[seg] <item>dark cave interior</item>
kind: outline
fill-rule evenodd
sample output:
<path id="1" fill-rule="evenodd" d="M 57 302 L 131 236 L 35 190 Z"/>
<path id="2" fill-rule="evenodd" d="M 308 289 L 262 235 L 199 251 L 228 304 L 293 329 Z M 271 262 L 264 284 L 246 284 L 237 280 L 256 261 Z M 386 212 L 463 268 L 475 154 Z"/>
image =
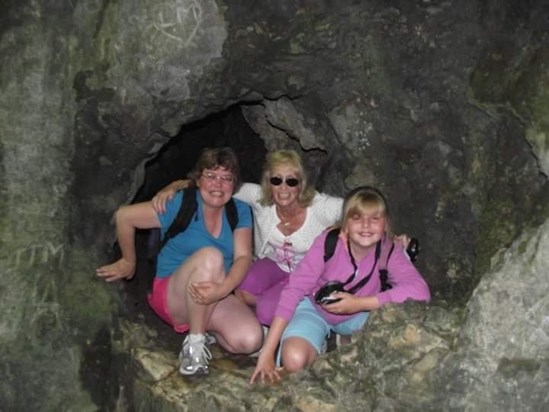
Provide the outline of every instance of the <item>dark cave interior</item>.
<path id="1" fill-rule="evenodd" d="M 184 178 L 191 169 L 203 148 L 228 146 L 234 149 L 239 160 L 243 182 L 258 182 L 266 152 L 265 144 L 258 135 L 251 129 L 242 115 L 240 105 L 234 105 L 221 112 L 213 114 L 201 120 L 182 126 L 179 133 L 171 139 L 158 153 L 155 157 L 147 163 L 144 182 L 135 197 L 134 202 L 145 201 L 151 199 L 157 191 L 174 180 Z"/>

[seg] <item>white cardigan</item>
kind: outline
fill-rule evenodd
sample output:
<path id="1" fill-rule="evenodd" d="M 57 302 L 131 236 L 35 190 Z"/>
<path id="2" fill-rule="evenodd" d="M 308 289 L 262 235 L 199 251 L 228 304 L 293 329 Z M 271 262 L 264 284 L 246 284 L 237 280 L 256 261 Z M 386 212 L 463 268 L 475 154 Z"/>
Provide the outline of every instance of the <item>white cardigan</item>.
<path id="1" fill-rule="evenodd" d="M 294 255 L 293 260 L 298 263 L 312 245 L 314 239 L 328 227 L 340 221 L 343 199 L 316 192 L 312 202 L 308 208 L 304 223 L 297 231 L 288 236 L 283 236 L 277 228 L 280 221 L 275 209 L 275 205 L 263 206 L 258 202 L 262 194 L 260 185 L 251 183 L 244 183 L 239 191 L 235 193 L 234 197 L 248 203 L 253 210 L 254 222 L 254 253 L 257 258 L 269 257 L 276 262 L 276 248 L 272 246 L 282 237 L 291 242 Z"/>

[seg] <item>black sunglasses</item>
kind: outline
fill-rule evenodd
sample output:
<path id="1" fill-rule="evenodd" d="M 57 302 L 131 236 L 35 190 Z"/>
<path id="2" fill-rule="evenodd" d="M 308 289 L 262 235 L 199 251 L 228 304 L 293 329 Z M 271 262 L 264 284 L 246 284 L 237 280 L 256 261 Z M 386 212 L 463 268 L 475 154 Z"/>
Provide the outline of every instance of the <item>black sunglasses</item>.
<path id="1" fill-rule="evenodd" d="M 276 177 L 271 177 L 269 180 L 271 185 L 275 186 L 279 186 L 284 182 L 287 186 L 291 187 L 295 187 L 300 183 L 299 179 L 290 177 L 291 178 L 286 178 L 285 180 L 279 177 L 275 176 Z"/>

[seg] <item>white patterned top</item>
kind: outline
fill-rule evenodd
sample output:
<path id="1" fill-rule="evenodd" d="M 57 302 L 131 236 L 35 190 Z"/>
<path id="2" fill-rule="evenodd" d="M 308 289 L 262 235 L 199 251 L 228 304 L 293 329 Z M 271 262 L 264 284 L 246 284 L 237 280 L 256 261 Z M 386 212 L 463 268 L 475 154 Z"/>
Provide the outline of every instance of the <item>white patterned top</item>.
<path id="1" fill-rule="evenodd" d="M 253 211 L 254 221 L 254 253 L 257 259 L 267 257 L 278 263 L 281 269 L 287 272 L 291 272 L 309 249 L 314 239 L 328 227 L 337 223 L 341 216 L 341 210 L 343 202 L 342 198 L 331 196 L 317 192 L 311 204 L 307 209 L 304 223 L 297 231 L 288 236 L 284 236 L 277 228 L 280 221 L 275 209 L 275 205 L 263 206 L 258 202 L 261 197 L 261 186 L 253 183 L 244 183 L 241 188 L 234 196 L 250 205 Z"/>

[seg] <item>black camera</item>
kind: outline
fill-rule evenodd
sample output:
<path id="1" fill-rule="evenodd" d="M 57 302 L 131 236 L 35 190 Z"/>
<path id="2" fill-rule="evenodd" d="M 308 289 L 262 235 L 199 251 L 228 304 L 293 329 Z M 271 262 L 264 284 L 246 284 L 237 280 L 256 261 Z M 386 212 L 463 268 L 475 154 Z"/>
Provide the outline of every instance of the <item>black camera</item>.
<path id="1" fill-rule="evenodd" d="M 334 294 L 332 293 L 344 291 L 344 283 L 337 281 L 332 281 L 327 283 L 320 288 L 315 295 L 315 299 L 318 304 L 322 304 L 333 303 L 341 300 L 341 298 L 337 298 L 330 295 Z"/>
<path id="2" fill-rule="evenodd" d="M 411 262 L 415 262 L 416 259 L 421 250 L 418 239 L 416 238 L 411 238 L 407 248 L 406 247 L 406 252 L 410 258 Z"/>

